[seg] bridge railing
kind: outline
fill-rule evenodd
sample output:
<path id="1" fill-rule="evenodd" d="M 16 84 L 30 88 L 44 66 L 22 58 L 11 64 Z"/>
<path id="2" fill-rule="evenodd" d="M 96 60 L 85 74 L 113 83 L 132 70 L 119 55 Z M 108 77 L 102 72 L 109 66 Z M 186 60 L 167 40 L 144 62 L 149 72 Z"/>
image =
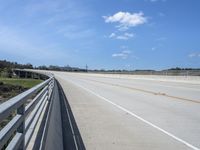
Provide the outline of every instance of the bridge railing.
<path id="1" fill-rule="evenodd" d="M 54 86 L 54 78 L 52 75 L 48 75 L 49 78 L 41 83 L 30 89 L 20 94 L 1 104 L 0 105 L 0 123 L 10 115 L 14 113 L 17 114 L 1 129 L 0 134 L 0 149 L 26 149 L 31 139 L 38 122 L 38 121 L 43 113 L 45 112 L 49 105 L 51 96 Z M 29 103 L 27 102 L 30 101 Z"/>

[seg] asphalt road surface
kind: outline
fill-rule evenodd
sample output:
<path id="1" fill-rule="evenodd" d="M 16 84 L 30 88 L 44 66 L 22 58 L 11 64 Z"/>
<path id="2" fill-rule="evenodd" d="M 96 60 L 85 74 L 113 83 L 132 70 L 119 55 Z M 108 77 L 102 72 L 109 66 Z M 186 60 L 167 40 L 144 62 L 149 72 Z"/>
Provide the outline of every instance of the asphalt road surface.
<path id="1" fill-rule="evenodd" d="M 158 80 L 110 77 L 98 76 L 86 74 L 72 73 L 54 72 L 54 75 L 61 85 L 64 91 L 70 105 L 85 146 L 89 150 L 141 150 L 154 150 L 158 149 L 175 150 L 200 150 L 200 84 L 198 83 L 164 81 Z"/>

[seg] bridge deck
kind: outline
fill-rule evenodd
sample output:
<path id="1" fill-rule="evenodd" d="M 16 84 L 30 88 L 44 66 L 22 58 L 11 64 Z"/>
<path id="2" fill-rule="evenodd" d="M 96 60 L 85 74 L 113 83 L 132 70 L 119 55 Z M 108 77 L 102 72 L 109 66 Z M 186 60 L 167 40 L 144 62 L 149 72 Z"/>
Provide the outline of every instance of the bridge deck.
<path id="1" fill-rule="evenodd" d="M 200 85 L 180 82 L 163 82 L 155 80 L 139 80 L 129 79 L 109 78 L 76 74 L 54 72 L 56 78 L 59 82 L 64 90 L 66 96 L 70 105 L 85 145 L 86 149 L 134 149 L 184 149 L 199 149 L 200 145 L 199 141 L 200 137 Z"/>

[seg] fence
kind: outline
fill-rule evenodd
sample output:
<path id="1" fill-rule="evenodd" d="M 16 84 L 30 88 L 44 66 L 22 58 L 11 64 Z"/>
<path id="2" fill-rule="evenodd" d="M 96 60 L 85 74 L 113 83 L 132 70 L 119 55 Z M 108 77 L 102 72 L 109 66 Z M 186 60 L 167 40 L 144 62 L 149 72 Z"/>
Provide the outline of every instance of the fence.
<path id="1" fill-rule="evenodd" d="M 51 96 L 54 86 L 54 78 L 52 75 L 48 75 L 49 78 L 41 83 L 30 89 L 16 96 L 5 102 L 0 105 L 0 122 L 1 122 L 14 112 L 16 112 L 16 115 L 1 129 L 0 134 L 0 149 L 25 149 L 27 148 L 29 144 L 35 129 L 38 125 L 38 122 L 44 112 L 47 112 L 48 109 L 51 101 Z M 27 102 L 30 101 L 29 103 Z"/>

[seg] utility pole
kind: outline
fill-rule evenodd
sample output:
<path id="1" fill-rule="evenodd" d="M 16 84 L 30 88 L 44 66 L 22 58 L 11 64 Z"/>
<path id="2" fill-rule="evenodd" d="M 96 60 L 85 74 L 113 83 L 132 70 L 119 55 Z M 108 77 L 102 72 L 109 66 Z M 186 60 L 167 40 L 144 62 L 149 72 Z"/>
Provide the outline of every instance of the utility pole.
<path id="1" fill-rule="evenodd" d="M 86 63 L 86 72 L 88 72 L 88 67 Z"/>

